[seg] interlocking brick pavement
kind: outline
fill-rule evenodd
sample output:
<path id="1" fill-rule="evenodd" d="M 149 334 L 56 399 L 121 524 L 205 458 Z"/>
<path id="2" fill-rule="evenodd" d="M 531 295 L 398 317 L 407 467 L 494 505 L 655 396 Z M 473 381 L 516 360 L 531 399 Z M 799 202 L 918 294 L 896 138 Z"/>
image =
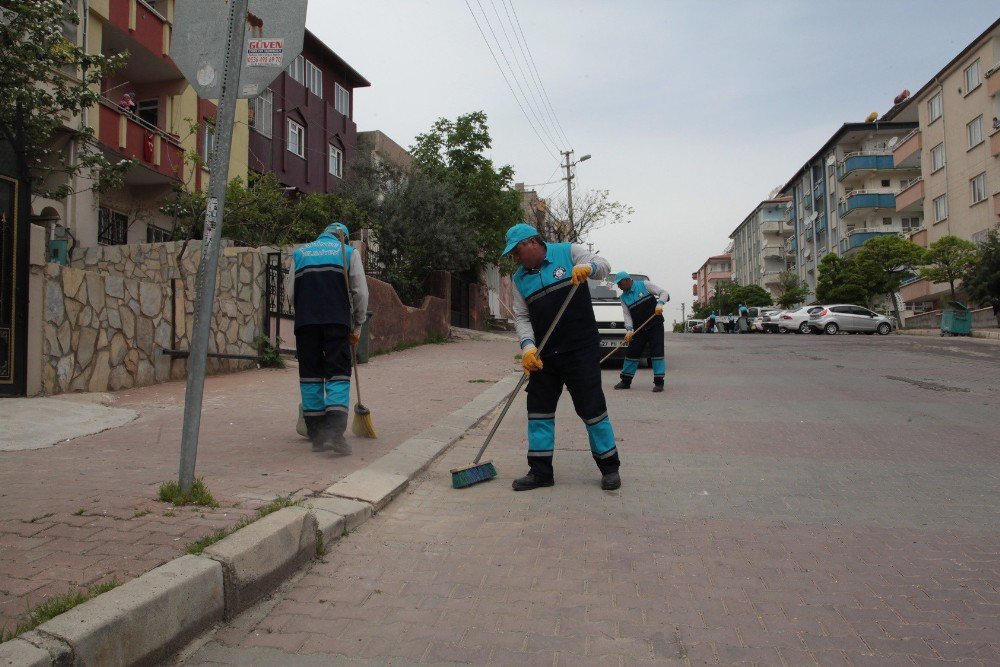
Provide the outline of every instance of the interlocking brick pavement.
<path id="1" fill-rule="evenodd" d="M 177 476 L 185 384 L 173 383 L 114 393 L 115 405 L 140 411 L 138 420 L 119 428 L 33 451 L 0 452 L 0 626 L 12 630 L 25 611 L 50 596 L 115 577 L 121 583 L 183 554 L 187 544 L 217 529 L 228 526 L 277 495 L 316 492 L 365 465 L 464 404 L 515 368 L 515 342 L 489 337 L 482 340 L 465 339 L 375 357 L 361 368 L 363 397 L 380 435 L 376 441 L 349 437 L 356 454 L 344 459 L 310 452 L 308 442 L 294 433 L 298 390 L 296 369 L 260 370 L 207 378 L 197 469 L 221 506 L 217 508 L 172 508 L 156 500 L 158 485 Z"/>
<path id="2" fill-rule="evenodd" d="M 963 343 L 847 336 L 668 336 L 667 393 L 652 395 L 644 368 L 628 393 L 611 391 L 617 373 L 605 371 L 604 383 L 622 454 L 624 486 L 617 492 L 601 492 L 582 428 L 566 396 L 559 408 L 555 487 L 512 493 L 509 480 L 524 473 L 525 413 L 520 401 L 498 432 L 491 454 L 501 474 L 497 480 L 460 490 L 450 489 L 448 468 L 470 461 L 488 423 L 460 442 L 388 508 L 334 546 L 324 560 L 255 611 L 233 621 L 184 656 L 184 664 L 393 664 L 457 662 L 508 664 L 602 664 L 921 665 L 948 661 L 987 665 L 1000 663 L 1000 455 L 995 436 L 1000 356 Z"/>

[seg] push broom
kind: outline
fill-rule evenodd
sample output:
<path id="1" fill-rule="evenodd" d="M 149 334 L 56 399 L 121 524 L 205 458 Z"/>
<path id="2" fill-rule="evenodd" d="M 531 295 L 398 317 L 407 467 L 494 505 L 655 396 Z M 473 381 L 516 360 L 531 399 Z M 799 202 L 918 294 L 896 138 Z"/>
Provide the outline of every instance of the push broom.
<path id="1" fill-rule="evenodd" d="M 623 346 L 624 342 L 620 343 L 616 346 L 606 355 L 601 359 L 600 363 L 602 364 L 608 359 L 617 351 Z M 633 335 L 642 329 L 651 321 L 657 316 L 657 312 L 653 314 L 637 328 L 633 331 Z"/>
<path id="2" fill-rule="evenodd" d="M 517 394 L 529 377 L 529 373 L 524 373 L 513 390 L 509 395 L 500 414 L 486 438 L 472 464 L 466 466 L 451 469 L 453 488 L 459 489 L 494 478 L 498 474 L 492 461 L 479 462 Z M 542 351 L 576 291 L 579 285 L 573 285 L 544 336 L 536 354 L 540 357 Z"/>
<path id="3" fill-rule="evenodd" d="M 355 347 L 351 345 L 351 354 L 357 398 L 354 409 L 354 414 L 351 425 L 352 434 L 360 437 L 377 438 L 376 431 L 372 419 L 370 410 L 361 403 L 360 382 Z M 346 256 L 346 246 L 347 239 L 339 233 L 341 244 L 341 253 L 345 284 L 351 313 L 354 314 L 354 306 L 349 279 L 349 268 Z"/>

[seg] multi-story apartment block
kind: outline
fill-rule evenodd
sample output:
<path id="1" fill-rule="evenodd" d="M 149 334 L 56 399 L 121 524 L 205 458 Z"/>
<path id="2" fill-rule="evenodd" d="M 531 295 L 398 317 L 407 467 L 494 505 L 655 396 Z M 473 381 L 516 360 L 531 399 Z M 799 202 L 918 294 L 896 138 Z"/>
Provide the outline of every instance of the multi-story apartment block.
<path id="1" fill-rule="evenodd" d="M 799 277 L 808 285 L 811 295 L 815 294 L 818 263 L 827 253 L 850 256 L 869 239 L 880 235 L 910 233 L 923 225 L 922 213 L 896 209 L 896 193 L 907 188 L 920 174 L 915 165 L 893 163 L 892 149 L 916 126 L 915 122 L 872 121 L 844 124 L 796 173 L 779 192 L 790 197 L 789 212 L 794 230 L 790 240 L 786 242 L 790 266 L 796 267 Z"/>
<path id="2" fill-rule="evenodd" d="M 128 53 L 127 65 L 101 82 L 102 98 L 98 105 L 69 122 L 94 128 L 99 149 L 112 161 L 134 160 L 121 187 L 97 193 L 91 189 L 87 173 L 77 176 L 70 185 L 74 193 L 62 201 L 39 199 L 34 203 L 33 220 L 47 225 L 52 236 L 69 236 L 69 248 L 149 242 L 167 240 L 173 235 L 174 221 L 159 210 L 178 185 L 190 188 L 205 188 L 208 180 L 207 158 L 212 148 L 215 104 L 198 98 L 169 57 L 171 25 L 175 0 L 72 0 L 81 18 L 79 25 L 64 25 L 65 36 L 92 54 Z M 238 104 L 228 177 L 246 176 L 246 102 Z M 133 112 L 119 104 L 126 93 L 132 94 L 137 106 Z M 66 148 L 69 160 L 86 147 L 76 140 Z M 201 166 L 185 160 L 185 154 L 200 154 L 207 164 Z"/>
<path id="3" fill-rule="evenodd" d="M 353 119 L 353 93 L 356 88 L 371 86 L 369 82 L 311 32 L 306 29 L 301 55 L 259 96 L 252 100 L 250 114 L 249 164 L 251 170 L 260 173 L 272 172 L 281 184 L 303 193 L 338 192 L 356 158 L 358 141 L 357 127 Z"/>
<path id="4" fill-rule="evenodd" d="M 742 285 L 755 284 L 769 291 L 773 296 L 777 296 L 780 284 L 777 276 L 790 268 L 786 248 L 786 240 L 792 237 L 790 210 L 791 197 L 785 196 L 762 201 L 737 227 L 729 237 L 733 243 L 733 280 Z"/>
<path id="5" fill-rule="evenodd" d="M 705 304 L 714 296 L 716 287 L 719 282 L 732 279 L 732 256 L 727 253 L 709 257 L 697 271 L 691 274 L 694 283 L 692 292 L 696 302 L 700 304 Z"/>
<path id="6" fill-rule="evenodd" d="M 999 19 L 964 49 L 914 95 L 896 105 L 882 118 L 915 122 L 917 126 L 893 148 L 893 159 L 896 166 L 919 170 L 913 181 L 896 196 L 898 209 L 914 217 L 927 218 L 925 227 L 909 235 L 913 241 L 925 247 L 948 234 L 976 242 L 1000 222 L 1000 69 L 1000 23 Z M 916 278 L 902 287 L 901 297 L 910 312 L 933 308 L 949 291 L 947 284 L 935 284 Z"/>

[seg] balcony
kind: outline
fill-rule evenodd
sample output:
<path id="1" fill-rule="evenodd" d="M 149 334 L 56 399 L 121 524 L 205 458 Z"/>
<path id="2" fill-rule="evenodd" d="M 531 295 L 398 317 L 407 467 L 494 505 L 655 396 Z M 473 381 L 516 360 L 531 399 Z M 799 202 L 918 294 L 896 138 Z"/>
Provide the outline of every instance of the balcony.
<path id="1" fill-rule="evenodd" d="M 864 190 L 854 190 L 848 192 L 844 198 L 838 203 L 838 213 L 841 219 L 857 218 L 880 209 L 890 209 L 895 210 L 895 195 L 891 193 L 879 192 Z"/>
<path id="2" fill-rule="evenodd" d="M 762 269 L 763 281 L 763 285 L 773 285 L 780 286 L 780 277 L 781 271 L 772 270 L 768 270 Z"/>
<path id="3" fill-rule="evenodd" d="M 909 240 L 914 243 L 924 248 L 928 248 L 928 234 L 927 229 L 921 228 L 909 231 Z"/>
<path id="4" fill-rule="evenodd" d="M 1000 61 L 991 67 L 987 72 L 986 76 L 987 88 L 987 94 L 991 97 L 996 96 L 1000 90 Z"/>
<path id="5" fill-rule="evenodd" d="M 134 177 L 127 180 L 134 185 L 146 185 L 183 182 L 184 151 L 177 138 L 131 114 L 120 111 L 117 105 L 102 98 L 99 109 L 98 141 L 112 157 L 134 158 L 137 164 L 147 168 L 134 173 Z"/>
<path id="6" fill-rule="evenodd" d="M 994 129 L 990 136 L 990 154 L 992 157 L 996 157 L 1000 156 L 1000 129 Z"/>
<path id="7" fill-rule="evenodd" d="M 765 220 L 760 223 L 760 231 L 764 233 L 782 233 L 782 221 L 776 220 Z"/>
<path id="8" fill-rule="evenodd" d="M 894 166 L 893 155 L 885 152 L 873 152 L 861 151 L 847 154 L 842 162 L 837 164 L 837 177 L 840 182 L 852 182 L 861 180 L 872 172 L 892 170 Z"/>
<path id="9" fill-rule="evenodd" d="M 797 240 L 795 236 L 791 236 L 784 240 L 784 247 L 786 254 L 793 256 L 796 254 L 797 248 Z"/>
<path id="10" fill-rule="evenodd" d="M 993 206 L 993 210 L 996 216 L 1000 216 L 1000 192 L 998 192 L 993 194 L 992 199 Z"/>
<path id="11" fill-rule="evenodd" d="M 880 236 L 893 235 L 899 235 L 903 233 L 902 227 L 891 226 L 887 226 L 883 228 L 861 228 L 848 231 L 847 237 L 840 240 L 840 251 L 842 255 L 848 256 L 862 246 L 869 240 Z"/>
<path id="12" fill-rule="evenodd" d="M 895 199 L 895 204 L 897 212 L 917 212 L 923 210 L 923 204 L 925 193 L 925 185 L 923 179 L 918 179 L 897 193 Z"/>
<path id="13" fill-rule="evenodd" d="M 761 255 L 765 258 L 783 258 L 785 253 L 784 245 L 780 241 L 764 240 L 761 245 Z"/>
<path id="14" fill-rule="evenodd" d="M 922 134 L 918 128 L 912 131 L 902 139 L 893 151 L 893 163 L 896 168 L 919 168 L 922 148 Z"/>
<path id="15" fill-rule="evenodd" d="M 166 18 L 142 0 L 110 0 L 109 5 L 110 23 L 129 36 L 146 50 L 161 57 L 166 57 L 169 51 L 170 35 L 170 25 Z M 135 48 L 129 50 L 134 54 Z"/>

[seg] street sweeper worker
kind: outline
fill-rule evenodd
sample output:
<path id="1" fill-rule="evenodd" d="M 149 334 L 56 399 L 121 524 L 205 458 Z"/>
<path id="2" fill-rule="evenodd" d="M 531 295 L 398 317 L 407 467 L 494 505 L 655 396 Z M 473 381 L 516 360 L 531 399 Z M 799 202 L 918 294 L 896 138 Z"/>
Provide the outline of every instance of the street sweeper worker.
<path id="1" fill-rule="evenodd" d="M 349 231 L 341 222 L 331 222 L 315 241 L 299 246 L 293 253 L 294 279 L 285 281 L 289 303 L 294 304 L 296 351 L 299 367 L 299 382 L 303 414 L 313 451 L 333 450 L 337 455 L 351 454 L 351 447 L 344 437 L 347 422 L 352 364 L 351 347 L 357 344 L 367 311 L 368 289 L 360 254 L 347 242 Z M 345 253 L 348 281 L 344 280 Z M 347 281 L 350 286 L 351 300 L 348 296 Z M 350 305 L 352 299 L 354 308 L 352 313 Z"/>
<path id="2" fill-rule="evenodd" d="M 649 281 L 634 280 L 627 271 L 619 271 L 613 278 L 622 292 L 620 297 L 624 315 L 624 322 L 626 330 L 625 341 L 628 345 L 620 376 L 620 382 L 613 388 L 617 390 L 629 389 L 636 372 L 645 344 L 649 342 L 653 371 L 653 392 L 662 392 L 664 388 L 665 367 L 664 344 L 664 319 L 662 315 L 665 303 L 669 302 L 670 296 L 665 290 Z M 642 329 L 636 332 L 634 328 L 639 326 L 646 323 Z"/>
<path id="3" fill-rule="evenodd" d="M 554 484 L 553 461 L 555 438 L 555 412 L 564 384 L 568 390 L 576 411 L 585 424 L 593 457 L 602 475 L 601 489 L 612 490 L 620 488 L 619 457 L 601 383 L 599 336 L 587 283 L 589 277 L 604 279 L 610 271 L 607 261 L 578 244 L 546 242 L 532 226 L 522 222 L 508 229 L 503 255 L 511 255 L 520 266 L 514 273 L 513 310 L 522 353 L 522 367 L 530 376 L 527 384 L 528 440 L 528 474 L 513 481 L 513 490 L 520 491 L 550 486 Z M 569 293 L 572 285 L 579 286 L 540 354 L 537 349 Z"/>

